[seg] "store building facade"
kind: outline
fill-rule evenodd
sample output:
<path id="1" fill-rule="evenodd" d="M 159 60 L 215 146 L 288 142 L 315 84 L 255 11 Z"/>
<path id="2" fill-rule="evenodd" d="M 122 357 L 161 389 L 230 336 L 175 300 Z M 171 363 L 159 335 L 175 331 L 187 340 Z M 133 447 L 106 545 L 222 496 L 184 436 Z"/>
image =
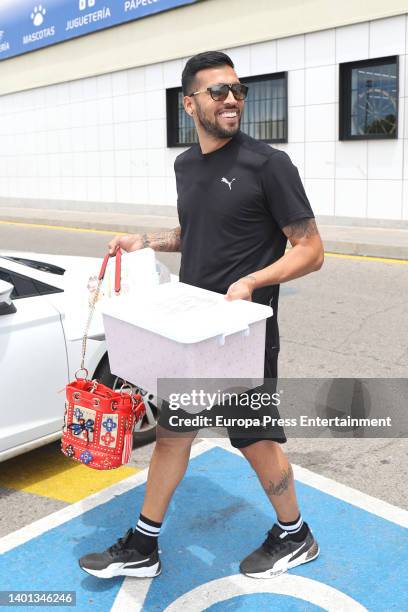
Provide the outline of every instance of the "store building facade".
<path id="1" fill-rule="evenodd" d="M 24 206 L 66 209 L 161 213 L 176 206 L 176 192 L 173 168 L 175 157 L 195 140 L 194 130 L 181 108 L 180 76 L 187 57 L 201 50 L 220 49 L 232 57 L 239 77 L 251 87 L 241 128 L 251 135 L 287 152 L 298 168 L 315 214 L 376 224 L 408 221 L 408 65 L 407 2 L 390 0 L 385 8 L 379 1 L 332 3 L 320 0 L 289 3 L 259 0 L 254 7 L 241 0 L 203 0 L 0 61 L 0 206 Z M 102 0 L 72 0 L 84 4 L 85 16 L 107 9 Z M 7 50 L 7 31 L 3 31 L 0 42 L 0 59 Z M 71 29 L 81 27 L 81 22 L 71 20 Z M 44 12 L 42 27 L 51 27 Z"/>

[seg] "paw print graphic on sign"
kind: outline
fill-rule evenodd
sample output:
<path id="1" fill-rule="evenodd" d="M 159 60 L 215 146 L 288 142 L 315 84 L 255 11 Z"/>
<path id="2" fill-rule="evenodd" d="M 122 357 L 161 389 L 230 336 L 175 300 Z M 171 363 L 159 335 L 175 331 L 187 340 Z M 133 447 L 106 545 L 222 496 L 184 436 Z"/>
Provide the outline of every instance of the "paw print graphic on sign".
<path id="1" fill-rule="evenodd" d="M 46 9 L 40 4 L 39 5 L 34 7 L 33 11 L 31 14 L 31 19 L 36 27 L 38 27 L 42 25 L 44 21 L 44 17 L 46 13 Z"/>
<path id="2" fill-rule="evenodd" d="M 87 8 L 91 8 L 95 6 L 96 0 L 79 0 L 79 8 L 80 10 L 84 10 Z"/>

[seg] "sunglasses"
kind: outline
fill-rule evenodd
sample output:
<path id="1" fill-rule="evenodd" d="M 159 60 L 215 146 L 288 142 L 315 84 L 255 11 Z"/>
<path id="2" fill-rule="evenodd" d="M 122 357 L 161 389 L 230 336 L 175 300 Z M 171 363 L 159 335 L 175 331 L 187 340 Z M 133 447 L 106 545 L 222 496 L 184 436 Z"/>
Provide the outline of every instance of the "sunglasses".
<path id="1" fill-rule="evenodd" d="M 233 84 L 218 84 L 207 88 L 203 90 L 199 90 L 190 94 L 190 97 L 196 95 L 200 93 L 204 93 L 209 92 L 211 97 L 214 101 L 225 101 L 229 95 L 229 91 L 231 91 L 235 99 L 239 101 L 245 100 L 249 89 L 246 85 L 239 83 L 235 83 Z"/>

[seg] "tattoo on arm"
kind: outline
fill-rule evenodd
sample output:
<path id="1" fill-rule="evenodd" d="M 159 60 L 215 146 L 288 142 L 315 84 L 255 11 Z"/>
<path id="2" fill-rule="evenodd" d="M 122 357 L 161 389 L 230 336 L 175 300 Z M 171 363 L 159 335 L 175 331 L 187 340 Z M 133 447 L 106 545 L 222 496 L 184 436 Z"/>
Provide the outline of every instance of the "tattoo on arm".
<path id="1" fill-rule="evenodd" d="M 280 480 L 276 483 L 269 479 L 269 484 L 264 488 L 266 493 L 269 497 L 276 496 L 280 496 L 285 493 L 288 489 L 290 484 L 293 479 L 293 471 L 291 465 L 289 465 L 288 470 L 282 472 Z"/>
<path id="2" fill-rule="evenodd" d="M 157 251 L 168 252 L 179 252 L 180 250 L 181 242 L 180 238 L 181 228 L 177 227 L 169 231 L 162 232 L 158 232 L 151 235 L 149 244 Z"/>
<path id="3" fill-rule="evenodd" d="M 294 238 L 299 239 L 304 237 L 308 238 L 317 234 L 318 234 L 318 231 L 315 220 L 311 218 L 305 218 L 294 222 L 287 226 L 282 229 L 284 233 L 288 239 Z"/>
<path id="4" fill-rule="evenodd" d="M 145 232 L 142 237 L 143 243 L 143 248 L 145 248 L 149 247 L 151 243 L 149 237 Z"/>

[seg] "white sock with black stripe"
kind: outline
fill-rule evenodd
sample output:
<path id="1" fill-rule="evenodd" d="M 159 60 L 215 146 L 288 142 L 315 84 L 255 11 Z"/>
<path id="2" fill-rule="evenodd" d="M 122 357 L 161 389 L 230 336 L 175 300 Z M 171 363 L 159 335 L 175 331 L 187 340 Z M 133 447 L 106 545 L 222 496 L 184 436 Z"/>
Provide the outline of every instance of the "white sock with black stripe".
<path id="1" fill-rule="evenodd" d="M 158 538 L 162 523 L 156 522 L 141 514 L 129 544 L 130 548 L 136 548 L 141 554 L 151 554 L 157 546 Z"/>

